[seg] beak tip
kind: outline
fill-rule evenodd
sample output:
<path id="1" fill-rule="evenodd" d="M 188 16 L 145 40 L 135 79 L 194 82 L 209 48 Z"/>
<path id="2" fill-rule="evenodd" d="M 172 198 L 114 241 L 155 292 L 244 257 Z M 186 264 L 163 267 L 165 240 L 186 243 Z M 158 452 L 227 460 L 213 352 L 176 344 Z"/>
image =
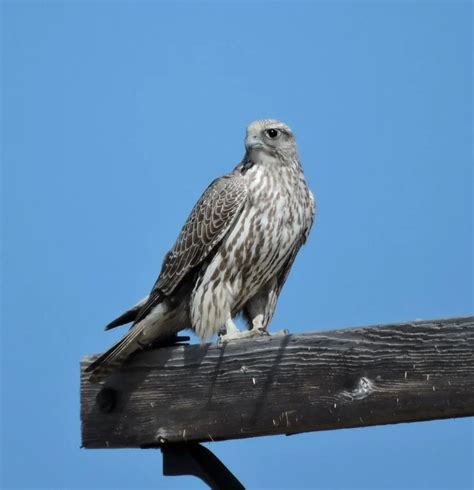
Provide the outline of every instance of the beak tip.
<path id="1" fill-rule="evenodd" d="M 263 146 L 262 142 L 258 139 L 254 137 L 255 138 L 249 139 L 247 139 L 245 145 L 247 150 L 249 150 L 255 148 L 261 147 Z"/>

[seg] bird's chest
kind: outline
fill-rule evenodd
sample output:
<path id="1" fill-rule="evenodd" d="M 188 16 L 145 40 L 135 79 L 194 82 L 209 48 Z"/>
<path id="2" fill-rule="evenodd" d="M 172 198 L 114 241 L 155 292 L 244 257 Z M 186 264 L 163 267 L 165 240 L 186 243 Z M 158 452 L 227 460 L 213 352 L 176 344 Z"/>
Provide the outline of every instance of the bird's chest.
<path id="1" fill-rule="evenodd" d="M 266 275 L 274 273 L 281 265 L 287 255 L 301 236 L 301 218 L 297 200 L 295 184 L 291 179 L 281 179 L 279 175 L 256 173 L 249 182 L 249 191 L 248 204 L 242 216 L 240 242 L 241 246 L 235 248 L 237 263 L 242 264 L 241 270 L 244 281 L 248 280 L 250 284 L 265 279 Z"/>
<path id="2" fill-rule="evenodd" d="M 298 204 L 298 194 L 299 190 L 293 178 L 282 179 L 279 175 L 261 176 L 257 175 L 253 184 L 250 188 L 250 201 L 249 205 L 254 239 L 265 242 L 271 238 L 278 241 L 295 239 L 299 232 L 297 224 L 302 222 L 301 210 Z"/>
<path id="3" fill-rule="evenodd" d="M 216 258 L 216 267 L 224 271 L 224 279 L 239 304 L 275 276 L 285 263 L 304 233 L 302 207 L 298 197 L 299 190 L 298 185 L 299 180 L 290 176 L 282 179 L 280 175 L 258 172 L 249 175 L 247 202 L 238 221 L 226 239 L 220 252 Z"/>

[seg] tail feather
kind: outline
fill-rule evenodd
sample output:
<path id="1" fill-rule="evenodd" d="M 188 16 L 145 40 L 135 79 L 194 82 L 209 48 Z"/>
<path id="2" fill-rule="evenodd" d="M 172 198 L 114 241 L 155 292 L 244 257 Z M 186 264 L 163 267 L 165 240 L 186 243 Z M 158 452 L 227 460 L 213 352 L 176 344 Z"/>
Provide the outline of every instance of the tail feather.
<path id="1" fill-rule="evenodd" d="M 134 321 L 138 313 L 139 309 L 139 308 L 135 307 L 127 311 L 111 322 L 105 326 L 104 330 L 109 330 L 118 326 L 126 324 L 131 322 Z"/>
<path id="2" fill-rule="evenodd" d="M 126 324 L 135 321 L 141 309 L 148 299 L 149 295 L 130 309 L 125 312 L 117 318 L 105 326 L 105 330 L 109 330 L 118 326 Z"/>
<path id="3" fill-rule="evenodd" d="M 127 334 L 93 362 L 85 369 L 85 373 L 91 373 L 89 379 L 92 383 L 96 383 L 102 380 L 118 368 L 128 357 L 132 353 L 139 347 L 138 340 L 143 331 L 143 327 L 138 325 L 131 329 Z"/>

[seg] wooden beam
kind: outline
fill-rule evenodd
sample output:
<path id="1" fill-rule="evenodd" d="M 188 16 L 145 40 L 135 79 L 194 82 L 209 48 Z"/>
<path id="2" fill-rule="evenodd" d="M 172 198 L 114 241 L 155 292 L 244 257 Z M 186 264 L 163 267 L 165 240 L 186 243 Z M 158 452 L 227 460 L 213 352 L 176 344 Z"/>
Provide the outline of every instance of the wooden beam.
<path id="1" fill-rule="evenodd" d="M 474 317 L 465 317 L 387 325 L 238 341 L 221 346 L 211 344 L 176 346 L 139 353 L 103 384 L 91 384 L 83 371 L 97 356 L 86 356 L 81 363 L 81 398 L 82 444 L 87 448 L 147 447 L 167 442 L 210 441 L 277 434 L 292 434 L 311 431 L 468 416 L 474 415 Z"/>

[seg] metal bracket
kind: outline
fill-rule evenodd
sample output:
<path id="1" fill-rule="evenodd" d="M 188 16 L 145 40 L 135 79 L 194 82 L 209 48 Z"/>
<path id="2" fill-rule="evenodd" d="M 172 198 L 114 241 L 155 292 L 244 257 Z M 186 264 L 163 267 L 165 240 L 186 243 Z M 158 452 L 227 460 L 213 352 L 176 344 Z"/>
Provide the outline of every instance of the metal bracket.
<path id="1" fill-rule="evenodd" d="M 240 482 L 220 460 L 209 450 L 198 443 L 184 443 L 180 444 L 166 444 L 160 446 L 163 456 L 163 475 L 168 476 L 172 476 L 189 475 L 198 477 L 213 490 L 245 490 L 245 488 Z"/>

